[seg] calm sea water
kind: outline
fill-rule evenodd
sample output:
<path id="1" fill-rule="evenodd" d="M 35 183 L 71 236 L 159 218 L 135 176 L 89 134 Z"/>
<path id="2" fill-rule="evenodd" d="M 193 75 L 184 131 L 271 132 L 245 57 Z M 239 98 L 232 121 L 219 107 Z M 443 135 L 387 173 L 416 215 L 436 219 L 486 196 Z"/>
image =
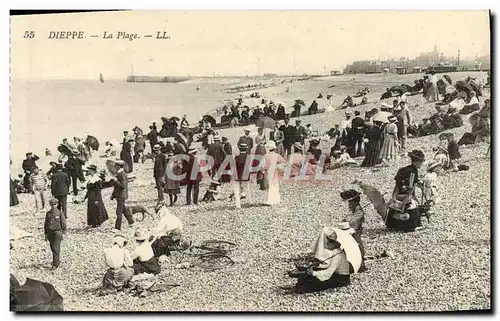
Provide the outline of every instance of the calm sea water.
<path id="1" fill-rule="evenodd" d="M 13 81 L 11 88 L 11 149 L 13 162 L 18 162 L 22 160 L 26 151 L 33 151 L 39 155 L 43 154 L 45 147 L 55 151 L 58 144 L 65 136 L 72 140 L 76 135 L 85 137 L 88 133 L 101 139 L 120 138 L 123 130 L 131 130 L 136 124 L 146 131 L 152 120 L 160 121 L 160 117 L 182 116 L 186 114 L 191 122 L 197 121 L 202 113 L 220 106 L 223 93 L 218 89 L 221 85 L 213 84 L 204 84 L 197 92 L 195 84 L 138 84 L 121 81 L 107 81 L 103 83 L 85 80 L 70 81 L 60 80 L 48 81 Z"/>

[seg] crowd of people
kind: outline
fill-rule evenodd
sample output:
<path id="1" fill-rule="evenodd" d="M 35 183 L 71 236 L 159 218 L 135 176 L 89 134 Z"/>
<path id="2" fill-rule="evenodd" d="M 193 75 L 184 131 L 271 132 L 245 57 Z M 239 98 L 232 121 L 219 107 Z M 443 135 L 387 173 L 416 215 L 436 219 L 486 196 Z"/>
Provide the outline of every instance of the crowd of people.
<path id="1" fill-rule="evenodd" d="M 181 130 L 176 130 L 177 119 L 163 119 L 163 129 L 173 136 L 173 143 L 160 141 L 155 122 L 150 126 L 150 132 L 146 135 L 136 126 L 130 135 L 128 131 L 123 132 L 122 147 L 117 160 L 119 144 L 108 140 L 104 156 L 108 159 L 107 166 L 101 167 L 94 162 L 96 151 L 88 141 L 75 136 L 73 145 L 65 139 L 58 150 L 62 153 L 45 174 L 36 163 L 41 158 L 28 152 L 22 166 L 25 175 L 19 185 L 34 195 L 37 212 L 45 209 L 45 190 L 50 189 L 50 210 L 46 213 L 45 233 L 53 254 L 53 269 L 60 265 L 60 244 L 67 227 L 68 210 L 67 196 L 72 194 L 75 198 L 81 190 L 86 190 L 82 201 L 87 201 L 87 225 L 96 228 L 109 219 L 102 197 L 102 189 L 113 188 L 111 199 L 116 201 L 115 237 L 111 248 L 105 250 L 107 270 L 103 280 L 103 287 L 115 291 L 125 288 L 133 275 L 143 273 L 158 274 L 162 270 L 157 258 L 170 253 L 174 246 L 186 247 L 182 232 L 182 222 L 166 208 L 178 204 L 182 188 L 186 188 L 186 205 L 198 205 L 201 181 L 206 177 L 211 181 L 203 201 L 218 201 L 223 186 L 230 186 L 231 196 L 236 208 L 240 208 L 243 198 L 252 203 L 252 186 L 264 193 L 264 206 L 275 206 L 281 202 L 280 180 L 298 177 L 312 177 L 338 167 L 357 165 L 357 159 L 363 157 L 360 167 L 371 167 L 387 164 L 401 156 L 408 156 L 411 163 L 397 172 L 393 194 L 387 205 L 387 210 L 380 214 L 388 228 L 412 232 L 421 228 L 421 217 L 432 213 L 432 205 L 438 200 L 437 177 L 442 171 L 456 171 L 461 170 L 459 144 L 452 133 L 442 133 L 431 161 L 419 150 L 406 151 L 413 121 L 407 98 L 403 92 L 391 106 L 383 104 L 380 111 L 374 107 L 362 117 L 360 111 L 347 110 L 341 123 L 319 137 L 310 124 L 304 126 L 299 118 L 292 126 L 281 105 L 263 100 L 262 114 L 276 120 L 274 127 L 268 135 L 262 127 L 258 128 L 256 136 L 252 137 L 249 129 L 245 129 L 234 150 L 227 137 L 220 137 L 207 122 L 203 122 L 202 149 L 196 148 L 195 137 L 182 130 L 189 127 L 185 115 L 181 121 Z M 351 273 L 366 271 L 361 235 L 365 214 L 360 204 L 361 193 L 353 189 L 340 192 L 340 198 L 348 203 L 348 216 L 333 229 L 322 230 L 315 244 L 316 259 L 311 265 L 289 272 L 290 276 L 298 279 L 296 291 L 307 292 L 348 285 Z M 157 192 L 155 211 L 161 216 L 157 225 L 151 232 L 140 226 L 135 233 L 136 249 L 131 253 L 126 250 L 127 238 L 120 232 L 124 215 L 130 227 L 135 223 L 131 210 L 127 207 L 129 184 L 134 168 L 145 162 L 148 140 L 153 164 L 152 175 Z M 490 101 L 485 99 L 485 106 L 474 114 L 473 133 L 476 143 L 485 141 L 489 136 Z M 338 233 L 348 233 L 358 244 L 362 261 L 356 271 L 348 260 Z M 444 114 L 441 108 L 435 117 L 449 128 L 456 127 L 460 114 L 454 106 L 457 99 L 465 99 L 460 92 L 456 98 L 448 104 L 449 108 Z M 17 205 L 16 183 L 11 180 L 11 206 Z M 416 188 L 422 189 L 423 202 L 415 202 Z M 471 93 L 471 98 L 462 108 L 478 104 Z M 231 116 L 239 115 L 239 105 L 231 107 Z M 359 187 L 365 192 L 370 187 L 358 181 Z M 328 148 L 320 148 L 320 142 L 327 142 Z M 299 114 L 301 102 L 297 100 Z"/>

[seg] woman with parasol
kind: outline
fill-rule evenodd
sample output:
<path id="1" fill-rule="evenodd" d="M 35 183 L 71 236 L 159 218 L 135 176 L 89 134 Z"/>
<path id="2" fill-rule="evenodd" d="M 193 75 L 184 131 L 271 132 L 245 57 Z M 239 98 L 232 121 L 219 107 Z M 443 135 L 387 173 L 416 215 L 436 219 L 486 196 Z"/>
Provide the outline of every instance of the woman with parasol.
<path id="1" fill-rule="evenodd" d="M 289 276 L 298 279 L 293 292 L 296 293 L 304 293 L 322 291 L 330 288 L 334 288 L 346 286 L 350 284 L 350 274 L 351 270 L 347 255 L 339 239 L 339 234 L 343 234 L 343 231 L 331 228 L 324 228 L 321 233 L 314 248 L 316 264 L 305 268 L 297 266 L 298 269 L 294 271 L 288 271 Z"/>

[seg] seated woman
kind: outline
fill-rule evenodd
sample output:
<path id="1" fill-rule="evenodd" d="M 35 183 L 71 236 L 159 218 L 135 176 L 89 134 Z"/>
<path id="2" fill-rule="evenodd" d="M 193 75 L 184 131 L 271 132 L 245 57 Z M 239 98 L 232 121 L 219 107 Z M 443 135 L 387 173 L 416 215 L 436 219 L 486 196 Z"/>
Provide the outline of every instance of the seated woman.
<path id="1" fill-rule="evenodd" d="M 135 238 L 138 245 L 135 250 L 131 253 L 131 257 L 133 261 L 133 266 L 134 274 L 147 273 L 156 274 L 160 273 L 161 269 L 157 259 L 154 255 L 152 244 L 155 238 L 149 234 L 147 230 L 143 228 L 139 228 L 135 233 Z"/>
<path id="2" fill-rule="evenodd" d="M 408 154 L 411 160 L 411 164 L 400 169 L 397 173 L 395 177 L 396 182 L 391 201 L 387 204 L 388 209 L 387 216 L 385 219 L 386 226 L 390 229 L 400 230 L 407 232 L 414 231 L 421 228 L 421 216 L 416 203 L 414 200 L 414 193 L 419 177 L 419 169 L 425 160 L 425 156 L 423 152 L 419 150 L 414 150 Z"/>
<path id="3" fill-rule="evenodd" d="M 158 258 L 162 255 L 170 256 L 170 249 L 177 247 L 186 248 L 182 241 L 182 235 L 183 225 L 180 219 L 169 211 L 166 204 L 164 202 L 160 202 L 155 209 L 160 218 L 160 219 L 155 228 L 153 228 L 153 233 L 155 240 L 152 245 L 154 256 Z"/>
<path id="4" fill-rule="evenodd" d="M 480 109 L 479 102 L 475 92 L 473 91 L 470 93 L 471 97 L 468 103 L 467 102 L 459 112 L 459 114 L 460 114 L 464 115 L 469 114 Z"/>
<path id="5" fill-rule="evenodd" d="M 124 249 L 127 243 L 126 237 L 122 234 L 116 234 L 113 239 L 113 245 L 111 248 L 105 249 L 104 253 L 105 257 L 106 265 L 108 269 L 103 279 L 103 282 L 101 290 L 108 292 L 114 292 L 122 290 L 132 278 L 134 274 L 132 259 L 128 250 Z"/>
<path id="6" fill-rule="evenodd" d="M 345 251 L 341 249 L 341 245 L 337 240 L 337 233 L 332 229 L 326 228 L 322 233 L 319 241 L 325 243 L 325 248 L 323 249 L 321 257 L 316 256 L 316 259 L 320 261 L 317 267 L 310 267 L 305 270 L 288 271 L 288 276 L 299 279 L 294 289 L 294 293 L 303 293 L 321 291 L 331 288 L 343 287 L 350 284 L 350 266 Z"/>

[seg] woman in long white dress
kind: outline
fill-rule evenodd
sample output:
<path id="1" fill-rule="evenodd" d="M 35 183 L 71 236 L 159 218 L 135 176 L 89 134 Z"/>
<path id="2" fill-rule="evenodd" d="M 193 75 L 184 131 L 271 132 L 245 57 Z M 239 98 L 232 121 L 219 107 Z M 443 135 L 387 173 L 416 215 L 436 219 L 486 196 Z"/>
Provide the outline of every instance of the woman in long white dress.
<path id="1" fill-rule="evenodd" d="M 384 130 L 384 141 L 381 149 L 379 158 L 385 161 L 385 162 L 396 159 L 398 156 L 399 150 L 399 146 L 397 124 L 397 118 L 394 116 L 389 116 L 389 124 L 387 124 Z"/>
<path id="2" fill-rule="evenodd" d="M 282 172 L 287 163 L 285 159 L 282 156 L 275 152 L 276 148 L 274 141 L 270 141 L 266 143 L 266 147 L 268 151 L 264 156 L 265 159 L 264 174 L 267 178 L 269 185 L 266 192 L 265 201 L 265 205 L 272 206 L 280 203 L 279 179 Z"/>

